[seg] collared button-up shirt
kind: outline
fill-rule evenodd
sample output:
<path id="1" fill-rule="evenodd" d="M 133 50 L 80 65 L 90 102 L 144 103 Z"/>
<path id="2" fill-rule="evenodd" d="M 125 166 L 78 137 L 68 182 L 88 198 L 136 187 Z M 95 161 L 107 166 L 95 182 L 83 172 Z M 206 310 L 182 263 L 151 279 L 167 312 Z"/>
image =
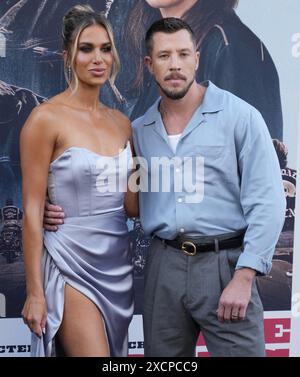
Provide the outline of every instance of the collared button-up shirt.
<path id="1" fill-rule="evenodd" d="M 271 262 L 275 247 L 284 222 L 286 202 L 278 159 L 265 123 L 260 113 L 253 107 L 234 95 L 215 86 L 211 81 L 201 83 L 207 87 L 203 100 L 184 129 L 174 154 L 169 144 L 167 134 L 158 108 L 160 99 L 155 102 L 144 115 L 133 122 L 133 135 L 135 151 L 140 160 L 140 216 L 142 225 L 146 234 L 172 240 L 180 233 L 196 233 L 204 235 L 215 235 L 247 228 L 244 240 L 244 249 L 235 268 L 247 267 L 252 268 L 263 274 L 269 273 L 271 266 Z"/>

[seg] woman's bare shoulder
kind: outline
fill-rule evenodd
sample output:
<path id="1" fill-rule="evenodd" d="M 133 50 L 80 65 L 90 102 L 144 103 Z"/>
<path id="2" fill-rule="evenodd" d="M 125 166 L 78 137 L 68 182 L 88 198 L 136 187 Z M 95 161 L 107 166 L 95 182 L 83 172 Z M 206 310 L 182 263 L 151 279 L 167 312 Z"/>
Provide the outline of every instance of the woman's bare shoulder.
<path id="1" fill-rule="evenodd" d="M 109 109 L 110 112 L 115 121 L 116 124 L 123 129 L 126 130 L 126 134 L 127 132 L 130 138 L 132 131 L 131 125 L 131 122 L 127 116 L 120 111 L 115 109 Z"/>
<path id="2" fill-rule="evenodd" d="M 58 110 L 49 102 L 47 101 L 35 107 L 31 112 L 24 125 L 22 129 L 22 134 L 27 133 L 31 134 L 33 133 L 37 134 L 42 133 L 49 136 L 54 136 L 58 135 L 59 131 L 59 125 L 57 121 L 59 118 Z"/>
<path id="3" fill-rule="evenodd" d="M 61 94 L 59 94 L 47 100 L 38 106 L 33 109 L 25 125 L 27 127 L 29 123 L 33 127 L 38 125 L 45 127 L 55 127 L 55 124 L 59 123 L 59 120 L 65 110 L 62 105 Z"/>

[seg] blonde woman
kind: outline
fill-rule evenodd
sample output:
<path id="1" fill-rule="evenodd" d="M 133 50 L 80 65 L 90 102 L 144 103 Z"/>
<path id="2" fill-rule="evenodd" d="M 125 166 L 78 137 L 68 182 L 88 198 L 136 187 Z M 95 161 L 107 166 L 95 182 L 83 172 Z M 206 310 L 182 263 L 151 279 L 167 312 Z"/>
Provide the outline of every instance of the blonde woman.
<path id="1" fill-rule="evenodd" d="M 26 274 L 27 297 L 22 313 L 24 321 L 32 332 L 32 356 L 50 356 L 60 349 L 65 356 L 127 356 L 127 330 L 133 314 L 132 265 L 128 249 L 128 236 L 125 208 L 129 217 L 137 214 L 137 206 L 134 195 L 125 191 L 129 172 L 131 127 L 127 118 L 119 112 L 103 105 L 99 99 L 99 90 L 108 79 L 114 89 L 114 81 L 119 68 L 119 60 L 110 26 L 106 19 L 88 6 L 75 6 L 64 16 L 63 27 L 64 58 L 67 79 L 69 84 L 67 89 L 33 110 L 22 130 L 21 137 L 21 160 L 23 183 L 24 224 L 23 231 L 24 255 Z M 67 218 L 57 232 L 43 232 L 42 223 L 46 190 L 53 204 L 58 204 L 64 208 Z M 116 177 L 120 185 L 113 191 L 108 182 Z"/>

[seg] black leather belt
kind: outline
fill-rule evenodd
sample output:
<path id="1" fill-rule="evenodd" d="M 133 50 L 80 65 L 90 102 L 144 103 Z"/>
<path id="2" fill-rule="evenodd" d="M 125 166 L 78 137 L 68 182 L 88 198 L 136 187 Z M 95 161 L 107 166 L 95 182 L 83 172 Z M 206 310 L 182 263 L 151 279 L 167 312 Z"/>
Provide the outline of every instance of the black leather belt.
<path id="1" fill-rule="evenodd" d="M 244 237 L 246 230 L 245 229 L 234 232 L 228 233 L 210 236 L 202 236 L 195 234 L 184 234 L 180 235 L 173 240 L 162 239 L 158 237 L 162 242 L 172 247 L 181 251 L 186 254 L 191 256 L 197 253 L 214 251 L 218 252 L 220 250 L 241 247 L 243 244 Z"/>

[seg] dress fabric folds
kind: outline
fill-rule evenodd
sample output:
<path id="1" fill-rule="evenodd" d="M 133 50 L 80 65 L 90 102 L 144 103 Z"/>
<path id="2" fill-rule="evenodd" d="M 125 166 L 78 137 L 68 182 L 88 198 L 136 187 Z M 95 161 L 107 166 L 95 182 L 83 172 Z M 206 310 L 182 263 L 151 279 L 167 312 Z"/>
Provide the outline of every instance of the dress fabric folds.
<path id="1" fill-rule="evenodd" d="M 31 352 L 32 356 L 55 356 L 54 339 L 63 318 L 65 283 L 69 285 L 87 297 L 98 307 L 102 314 L 111 356 L 127 356 L 127 349 L 128 341 L 127 337 L 128 327 L 133 315 L 133 266 L 129 248 L 129 239 L 126 214 L 123 206 L 128 176 L 131 170 L 131 149 L 128 141 L 125 148 L 118 154 L 112 157 L 100 155 L 85 148 L 77 147 L 68 148 L 55 160 L 50 165 L 48 180 L 48 194 L 51 202 L 62 207 L 66 216 L 64 222 L 56 232 L 44 231 L 44 252 L 42 262 L 44 282 L 44 288 L 48 313 L 45 332 L 40 339 L 33 334 Z"/>

